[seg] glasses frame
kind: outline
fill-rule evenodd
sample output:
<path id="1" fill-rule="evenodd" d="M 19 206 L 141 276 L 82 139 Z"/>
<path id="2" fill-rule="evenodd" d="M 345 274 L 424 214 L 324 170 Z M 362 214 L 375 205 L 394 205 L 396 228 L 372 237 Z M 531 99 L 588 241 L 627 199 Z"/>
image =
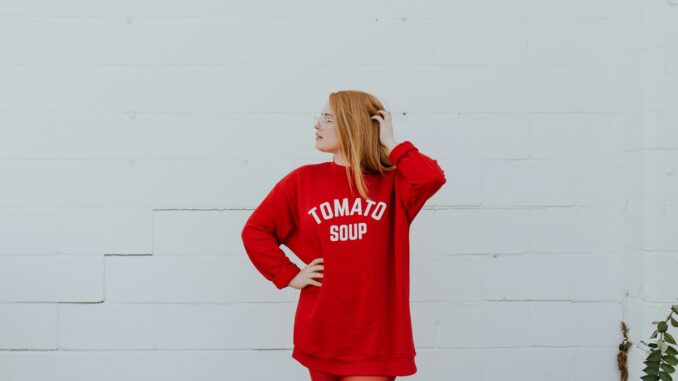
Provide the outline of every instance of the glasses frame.
<path id="1" fill-rule="evenodd" d="M 326 114 L 322 112 L 314 116 L 314 122 L 320 122 L 320 127 L 324 128 L 333 123 L 334 123 L 334 120 L 328 119 L 328 115 L 332 116 L 334 115 Z"/>

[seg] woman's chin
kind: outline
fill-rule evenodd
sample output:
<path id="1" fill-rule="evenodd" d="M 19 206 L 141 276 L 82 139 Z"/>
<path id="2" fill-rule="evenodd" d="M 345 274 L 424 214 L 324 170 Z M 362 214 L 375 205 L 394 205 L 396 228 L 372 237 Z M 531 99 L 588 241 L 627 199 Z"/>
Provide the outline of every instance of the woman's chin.
<path id="1" fill-rule="evenodd" d="M 318 142 L 316 142 L 315 147 L 318 150 L 322 152 L 329 153 L 333 152 L 332 151 L 332 150 L 327 148 L 327 147 L 322 144 Z"/>

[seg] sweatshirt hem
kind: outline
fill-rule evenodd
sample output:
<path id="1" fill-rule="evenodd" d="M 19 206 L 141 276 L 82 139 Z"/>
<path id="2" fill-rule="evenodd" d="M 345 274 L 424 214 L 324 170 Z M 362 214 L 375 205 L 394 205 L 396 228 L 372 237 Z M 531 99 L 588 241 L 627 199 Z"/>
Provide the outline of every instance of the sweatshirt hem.
<path id="1" fill-rule="evenodd" d="M 415 374 L 417 370 L 415 359 L 416 354 L 410 355 L 401 355 L 379 356 L 372 358 L 360 360 L 343 360 L 339 358 L 324 358 L 305 353 L 295 347 L 292 353 L 292 357 L 305 367 L 312 369 L 337 375 L 389 376 L 407 376 Z"/>

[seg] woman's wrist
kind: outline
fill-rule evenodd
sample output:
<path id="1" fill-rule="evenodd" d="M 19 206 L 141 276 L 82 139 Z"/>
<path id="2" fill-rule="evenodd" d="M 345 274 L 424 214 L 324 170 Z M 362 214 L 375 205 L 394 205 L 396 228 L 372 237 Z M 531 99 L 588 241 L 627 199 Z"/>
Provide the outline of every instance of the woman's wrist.
<path id="1" fill-rule="evenodd" d="M 396 139 L 387 139 L 389 140 L 385 140 L 382 144 L 387 148 L 388 152 L 389 154 L 393 148 L 398 144 L 395 140 Z"/>

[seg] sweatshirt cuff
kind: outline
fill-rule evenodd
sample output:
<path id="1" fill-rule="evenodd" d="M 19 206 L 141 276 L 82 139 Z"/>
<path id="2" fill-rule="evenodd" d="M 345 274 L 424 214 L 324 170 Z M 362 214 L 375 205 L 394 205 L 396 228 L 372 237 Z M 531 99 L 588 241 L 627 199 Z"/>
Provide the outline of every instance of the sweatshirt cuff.
<path id="1" fill-rule="evenodd" d="M 392 164 L 396 165 L 400 158 L 407 152 L 411 150 L 415 150 L 417 149 L 411 141 L 406 140 L 393 147 L 388 156 Z"/>
<path id="2" fill-rule="evenodd" d="M 280 273 L 273 279 L 273 282 L 278 289 L 285 288 L 289 283 L 301 270 L 298 266 L 292 263 L 292 264 L 288 266 Z"/>

